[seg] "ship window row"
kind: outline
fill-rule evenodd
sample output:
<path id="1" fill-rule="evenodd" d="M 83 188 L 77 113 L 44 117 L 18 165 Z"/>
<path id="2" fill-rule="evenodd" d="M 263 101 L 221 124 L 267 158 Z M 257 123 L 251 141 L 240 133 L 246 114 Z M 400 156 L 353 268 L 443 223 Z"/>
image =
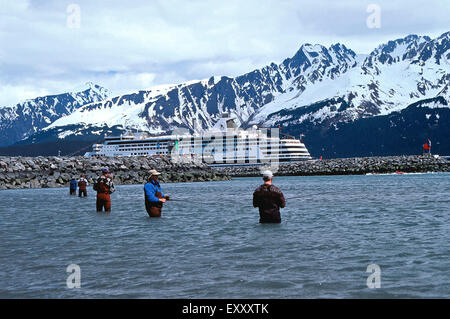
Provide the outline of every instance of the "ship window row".
<path id="1" fill-rule="evenodd" d="M 184 147 L 192 146 L 196 147 L 203 146 L 228 145 L 227 146 L 241 145 L 258 146 L 256 145 L 262 146 L 269 145 L 280 145 L 280 147 L 287 147 L 291 148 L 294 147 L 305 147 L 299 143 L 293 144 L 295 143 L 289 144 L 280 144 L 276 142 L 270 143 L 272 142 L 266 142 L 262 141 L 258 143 L 255 142 L 247 143 L 244 141 L 240 141 L 236 143 L 232 142 L 234 141 L 229 141 L 224 143 L 221 141 L 212 141 L 214 142 L 194 143 L 180 143 L 179 146 Z"/>
<path id="2" fill-rule="evenodd" d="M 260 155 L 263 156 L 277 156 L 283 157 L 304 156 L 309 156 L 309 152 L 273 152 L 270 151 L 266 152 L 261 152 Z M 257 156 L 254 154 L 259 154 L 255 152 L 254 152 L 243 154 L 236 152 L 215 152 L 214 150 L 210 152 L 203 153 L 203 155 L 208 155 L 208 154 L 227 157 L 228 156 L 244 156 L 248 157 Z M 182 152 L 181 152 L 178 154 L 193 154 L 189 152 L 186 153 Z"/>
<path id="3" fill-rule="evenodd" d="M 286 152 L 286 153 L 290 152 L 307 151 L 306 148 L 302 147 L 275 147 L 277 146 L 272 147 L 268 146 L 269 147 L 260 147 L 259 149 L 263 151 L 268 150 L 278 150 L 281 152 Z M 230 151 L 228 152 L 235 151 L 254 151 L 258 150 L 256 148 L 246 147 L 229 147 L 223 148 L 215 147 L 211 147 L 209 148 L 203 148 L 203 150 L 213 150 L 219 151 L 222 150 L 223 152 Z M 199 147 L 182 147 L 181 146 L 180 151 L 190 152 L 201 151 L 202 149 Z"/>
<path id="4" fill-rule="evenodd" d="M 274 158 L 264 158 L 264 159 L 253 157 L 254 158 L 249 157 L 245 158 L 242 157 L 238 158 L 229 158 L 217 159 L 213 159 L 209 160 L 215 163 L 233 163 L 233 161 L 239 163 L 239 162 L 244 163 L 244 161 L 249 161 L 249 163 L 256 162 L 267 162 L 276 160 L 277 161 L 296 160 L 307 159 L 310 157 L 302 156 L 298 156 L 296 157 L 289 157 L 273 159 Z"/>
<path id="5" fill-rule="evenodd" d="M 250 141 L 239 139 L 240 140 L 235 140 L 215 139 L 217 140 L 213 140 L 195 141 L 196 142 L 188 141 L 180 141 L 180 144 L 219 144 L 223 143 L 232 144 L 254 144 L 252 145 L 267 143 L 267 144 L 274 143 L 278 144 L 280 142 L 276 140 L 273 141 L 260 139 L 262 140 L 258 141 L 256 140 Z"/>
<path id="6" fill-rule="evenodd" d="M 159 144 L 143 144 L 141 145 L 119 145 L 119 148 L 130 147 L 144 147 L 153 146 L 157 147 L 158 145 Z M 160 143 L 159 146 L 162 147 L 168 146 L 167 145 L 167 143 Z"/>
<path id="7" fill-rule="evenodd" d="M 120 151 L 133 151 L 148 150 L 156 150 L 161 148 L 151 147 L 153 148 L 121 148 Z"/>
<path id="8" fill-rule="evenodd" d="M 231 148 L 222 148 L 222 151 L 246 151 L 255 150 L 257 149 L 249 148 L 235 148 L 229 147 Z M 201 151 L 201 149 L 199 148 L 182 148 L 181 150 L 188 152 Z M 203 151 L 207 150 L 205 151 L 214 150 L 219 151 L 221 150 L 217 147 L 213 147 L 213 148 L 204 148 Z"/>
<path id="9" fill-rule="evenodd" d="M 134 152 L 129 155 L 153 155 L 155 154 L 150 154 L 147 152 Z M 156 155 L 163 155 L 167 153 L 164 152 L 156 152 Z"/>
<path id="10" fill-rule="evenodd" d="M 299 153 L 285 152 L 274 152 L 268 151 L 266 152 L 261 152 L 265 155 L 284 155 L 282 154 L 287 155 L 285 154 L 289 155 L 292 155 L 297 154 Z"/>
<path id="11" fill-rule="evenodd" d="M 180 136 L 177 138 L 181 141 L 197 141 L 208 140 L 229 139 L 254 140 L 268 138 L 279 138 L 279 136 L 272 136 L 272 137 L 264 135 L 257 136 L 257 135 L 248 136 L 244 135 L 219 135 L 213 136 L 209 135 L 205 135 L 201 137 L 184 137 Z M 295 139 L 281 139 L 284 141 L 295 141 Z"/>
<path id="12" fill-rule="evenodd" d="M 225 146 L 227 148 L 234 148 L 238 147 L 243 148 L 241 147 L 251 146 L 252 148 L 259 145 L 256 144 L 227 144 L 217 143 L 217 144 L 191 145 L 181 145 L 178 147 L 183 148 L 198 148 L 203 147 L 201 148 L 210 147 L 208 148 L 217 147 L 221 147 Z M 278 148 L 276 147 L 282 148 L 286 148 L 288 147 L 280 146 L 277 144 L 273 144 L 261 143 L 259 146 L 261 148 L 269 147 Z M 296 146 L 291 146 L 288 148 L 293 148 Z"/>
<path id="13" fill-rule="evenodd" d="M 151 145 L 155 145 L 159 143 L 161 145 L 167 145 L 169 141 L 169 140 L 164 139 L 166 140 L 154 141 L 124 141 L 112 142 L 108 142 L 107 145 L 112 145 L 131 146 L 138 146 L 147 145 L 147 146 Z"/>
<path id="14" fill-rule="evenodd" d="M 282 144 L 298 145 L 300 143 L 297 141 L 288 141 L 280 140 L 274 137 L 274 141 L 268 140 L 262 137 L 259 139 L 252 138 L 250 139 L 239 138 L 229 137 L 220 137 L 216 139 L 198 139 L 194 140 L 186 139 L 182 139 L 178 142 L 181 144 L 212 144 L 223 143 L 232 144 L 237 142 L 237 144 L 247 144 L 251 145 L 264 144 L 264 143 L 269 144 L 272 142 L 277 143 L 278 140 Z M 142 144 L 142 142 L 132 141 L 110 142 L 106 145 L 119 145 L 123 147 L 131 147 L 137 144 L 140 144 L 137 146 L 150 146 L 157 145 L 158 143 L 162 146 L 167 146 L 169 141 L 165 140 L 166 141 L 148 143 Z"/>

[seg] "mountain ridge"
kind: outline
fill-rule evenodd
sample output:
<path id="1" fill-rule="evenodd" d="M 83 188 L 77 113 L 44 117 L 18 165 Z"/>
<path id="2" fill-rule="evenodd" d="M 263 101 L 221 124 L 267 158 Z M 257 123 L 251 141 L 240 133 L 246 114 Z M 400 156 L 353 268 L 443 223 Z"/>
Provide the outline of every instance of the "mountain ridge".
<path id="1" fill-rule="evenodd" d="M 245 128 L 256 124 L 265 127 L 275 127 L 280 124 L 286 132 L 294 132 L 303 126 L 328 131 L 344 123 L 353 123 L 362 119 L 384 116 L 401 111 L 416 103 L 432 108 L 448 108 L 449 103 L 450 67 L 450 31 L 433 39 L 427 36 L 409 35 L 379 45 L 367 55 L 360 55 L 339 42 L 328 46 L 304 43 L 293 56 L 278 63 L 272 63 L 236 77 L 216 76 L 201 80 L 157 87 L 102 99 L 85 104 L 58 118 L 41 130 L 48 133 L 31 135 L 24 142 L 39 143 L 40 136 L 67 139 L 72 134 L 83 136 L 83 125 L 87 135 L 97 131 L 102 134 L 112 127 L 125 129 L 130 127 L 157 135 L 169 133 L 177 128 L 185 128 L 191 131 L 199 131 L 211 128 L 221 112 L 228 112 Z M 75 124 L 78 130 L 70 131 Z M 309 135 L 308 129 L 302 133 Z"/>
<path id="2" fill-rule="evenodd" d="M 66 93 L 37 97 L 33 99 L 29 99 L 12 107 L 6 107 L 0 108 L 0 135 L 4 137 L 0 140 L 0 146 L 4 146 L 12 144 L 21 140 L 46 127 L 62 116 L 71 114 L 78 108 L 88 103 L 104 99 L 109 95 L 108 91 L 104 88 L 91 82 L 87 82 L 80 90 Z"/>

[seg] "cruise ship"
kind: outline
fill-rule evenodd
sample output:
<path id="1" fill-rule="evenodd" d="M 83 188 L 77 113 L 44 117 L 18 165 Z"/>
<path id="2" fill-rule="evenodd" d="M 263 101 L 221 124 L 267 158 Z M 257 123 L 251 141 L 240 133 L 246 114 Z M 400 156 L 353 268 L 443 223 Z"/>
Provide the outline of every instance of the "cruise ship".
<path id="1" fill-rule="evenodd" d="M 113 137 L 105 137 L 103 144 L 94 144 L 92 152 L 88 152 L 84 156 L 161 156 L 175 161 L 199 161 L 213 166 L 232 165 L 249 165 L 309 160 L 311 156 L 301 140 L 290 136 L 281 139 L 279 129 L 259 129 L 255 126 L 247 130 L 240 129 L 228 114 L 222 114 L 221 117 L 211 130 L 200 133 L 189 134 L 189 133 L 150 137 L 143 135 L 138 136 L 129 134 Z"/>

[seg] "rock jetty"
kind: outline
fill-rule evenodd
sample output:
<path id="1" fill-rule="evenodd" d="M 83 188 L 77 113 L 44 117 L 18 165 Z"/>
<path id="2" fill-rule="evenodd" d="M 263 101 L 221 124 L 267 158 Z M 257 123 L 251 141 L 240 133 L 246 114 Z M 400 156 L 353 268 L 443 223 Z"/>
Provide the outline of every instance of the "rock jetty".
<path id="1" fill-rule="evenodd" d="M 450 160 L 440 157 L 436 157 L 427 155 L 421 156 L 401 156 L 379 157 L 348 158 L 319 160 L 312 160 L 301 162 L 284 163 L 279 165 L 274 171 L 278 176 L 299 176 L 322 175 L 358 175 L 372 173 L 389 173 L 402 172 L 406 173 L 417 172 L 450 172 Z M 233 177 L 242 177 L 261 176 L 260 172 L 264 168 L 261 166 L 247 166 L 243 167 L 227 167 L 213 168 L 217 171 Z"/>
<path id="2" fill-rule="evenodd" d="M 84 174 L 91 186 L 103 167 L 108 167 L 114 176 L 115 185 L 126 184 L 141 184 L 145 181 L 151 168 L 163 172 L 159 179 L 163 182 L 186 182 L 201 181 L 228 180 L 230 177 L 223 173 L 213 170 L 204 164 L 186 163 L 175 164 L 163 158 L 139 157 L 113 157 L 97 158 L 75 157 L 0 157 L 0 190 L 23 188 L 36 188 L 67 187 L 72 177 L 80 178 L 80 174 Z"/>
<path id="3" fill-rule="evenodd" d="M 260 176 L 262 166 L 220 167 L 211 168 L 204 164 L 192 163 L 173 163 L 163 158 L 135 157 L 114 157 L 96 158 L 74 157 L 0 157 L 0 190 L 20 188 L 34 188 L 67 187 L 71 178 L 85 174 L 91 186 L 103 167 L 108 167 L 113 174 L 115 184 L 143 184 L 151 168 L 163 172 L 159 179 L 163 182 L 182 182 L 228 180 L 232 177 L 249 177 Z M 373 157 L 315 160 L 280 164 L 274 172 L 279 176 L 337 175 L 358 175 L 370 173 L 374 174 L 401 172 L 409 173 L 414 172 L 450 172 L 450 159 L 425 155 L 423 156 L 407 156 Z"/>

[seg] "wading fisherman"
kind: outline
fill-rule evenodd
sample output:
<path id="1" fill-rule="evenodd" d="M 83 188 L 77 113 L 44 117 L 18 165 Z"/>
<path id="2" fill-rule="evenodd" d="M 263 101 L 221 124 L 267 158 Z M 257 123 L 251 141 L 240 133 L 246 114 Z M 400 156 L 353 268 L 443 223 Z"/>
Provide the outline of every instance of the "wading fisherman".
<path id="1" fill-rule="evenodd" d="M 260 219 L 259 223 L 281 223 L 280 208 L 285 208 L 285 199 L 283 194 L 281 190 L 277 187 L 272 184 L 273 179 L 273 175 L 271 171 L 263 171 L 263 178 L 264 184 L 260 186 L 254 191 L 253 198 L 253 206 L 259 208 Z"/>
<path id="2" fill-rule="evenodd" d="M 160 217 L 161 215 L 163 205 L 166 201 L 170 199 L 170 197 L 163 194 L 159 181 L 158 181 L 160 173 L 153 169 L 149 173 L 149 177 L 148 181 L 144 186 L 145 207 L 147 212 L 150 217 Z"/>
<path id="3" fill-rule="evenodd" d="M 70 190 L 70 195 L 76 195 L 77 185 L 77 181 L 75 177 L 73 177 L 70 182 L 69 186 Z"/>
<path id="4" fill-rule="evenodd" d="M 101 212 L 104 207 L 105 212 L 111 212 L 111 203 L 110 194 L 115 191 L 114 185 L 112 179 L 109 175 L 109 168 L 102 168 L 102 174 L 97 180 L 93 187 L 94 190 L 97 191 L 97 197 L 96 204 L 97 212 Z"/>
<path id="5" fill-rule="evenodd" d="M 84 197 L 87 196 L 87 188 L 88 182 L 85 177 L 85 175 L 81 175 L 81 177 L 78 181 L 79 193 L 79 197 L 82 197 L 82 194 Z"/>

